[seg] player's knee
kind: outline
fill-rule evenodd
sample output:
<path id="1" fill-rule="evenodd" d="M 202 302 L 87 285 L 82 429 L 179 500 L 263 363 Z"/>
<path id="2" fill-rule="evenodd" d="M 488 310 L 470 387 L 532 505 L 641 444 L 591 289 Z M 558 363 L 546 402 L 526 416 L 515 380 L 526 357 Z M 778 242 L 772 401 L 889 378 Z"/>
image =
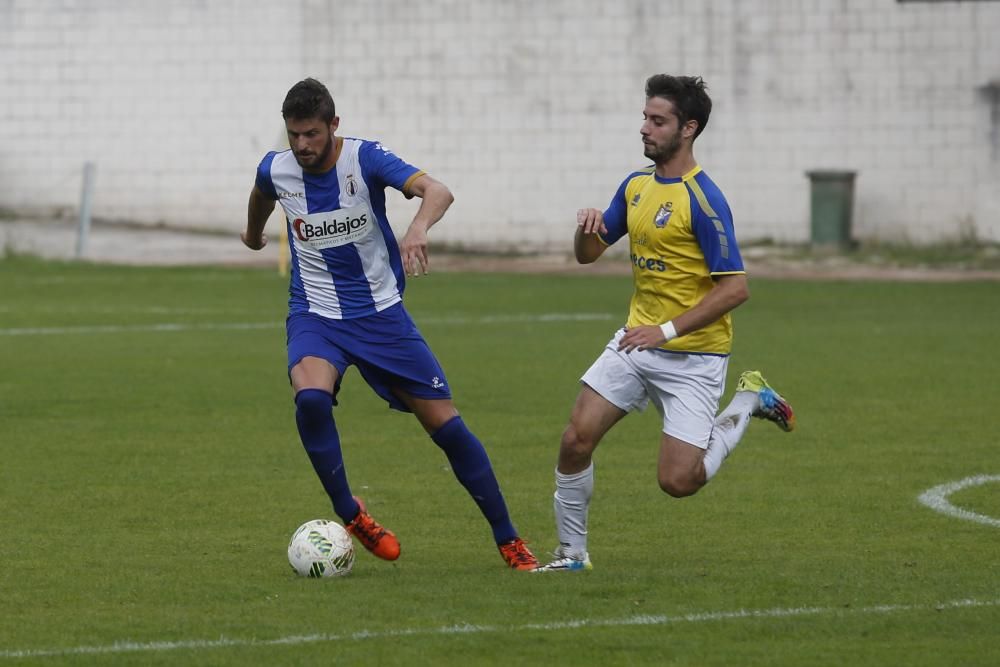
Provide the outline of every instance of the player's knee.
<path id="1" fill-rule="evenodd" d="M 658 474 L 658 482 L 661 489 L 671 497 L 680 498 L 694 495 L 703 486 L 703 482 L 698 479 L 693 475 L 681 472 L 669 471 L 670 472 Z"/>
<path id="2" fill-rule="evenodd" d="M 332 419 L 332 410 L 333 404 L 332 395 L 328 392 L 316 389 L 305 389 L 298 392 L 295 397 L 295 401 L 297 409 L 297 417 L 299 421 L 307 425 L 317 425 Z"/>
<path id="3" fill-rule="evenodd" d="M 580 431 L 571 423 L 570 423 L 563 433 L 560 446 L 561 450 L 561 457 L 577 459 L 582 458 L 588 458 L 591 454 L 596 444 L 593 440 Z"/>

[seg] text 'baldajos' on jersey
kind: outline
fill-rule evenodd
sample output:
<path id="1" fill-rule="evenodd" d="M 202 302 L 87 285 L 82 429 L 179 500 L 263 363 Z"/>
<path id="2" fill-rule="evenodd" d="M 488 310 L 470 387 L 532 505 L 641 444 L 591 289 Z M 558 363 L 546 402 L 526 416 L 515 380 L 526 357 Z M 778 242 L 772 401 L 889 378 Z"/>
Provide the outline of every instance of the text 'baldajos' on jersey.
<path id="1" fill-rule="evenodd" d="M 609 246 L 626 234 L 629 238 L 634 284 L 627 325 L 631 327 L 643 325 L 659 325 L 675 318 L 701 301 L 714 285 L 713 277 L 745 273 L 735 237 L 731 211 L 723 194 L 711 179 L 698 166 L 679 178 L 659 178 L 652 166 L 629 175 L 621 185 L 603 216 L 607 232 L 599 238 Z M 732 318 L 728 313 L 717 321 L 701 329 L 668 342 L 661 348 L 670 351 L 722 355 L 730 354 L 732 339 Z"/>
<path id="2" fill-rule="evenodd" d="M 256 184 L 261 192 L 279 202 L 286 216 L 291 257 L 291 267 L 289 313 L 309 312 L 333 319 L 351 319 L 379 312 L 401 301 L 405 280 L 399 249 L 386 215 L 384 190 L 387 186 L 402 191 L 423 172 L 399 158 L 379 143 L 360 139 L 336 137 L 336 165 L 327 172 L 316 174 L 302 171 L 291 150 L 268 153 L 258 166 Z"/>

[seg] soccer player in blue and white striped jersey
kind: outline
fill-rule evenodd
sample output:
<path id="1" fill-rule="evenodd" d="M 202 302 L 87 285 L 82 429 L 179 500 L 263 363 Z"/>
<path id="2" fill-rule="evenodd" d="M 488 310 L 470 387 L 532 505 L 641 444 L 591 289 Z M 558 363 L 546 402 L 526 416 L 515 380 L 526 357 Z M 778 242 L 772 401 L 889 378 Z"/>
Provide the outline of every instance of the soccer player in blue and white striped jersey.
<path id="1" fill-rule="evenodd" d="M 446 186 L 403 160 L 378 142 L 335 136 L 339 123 L 332 97 L 323 83 L 307 78 L 290 88 L 282 107 L 290 150 L 268 153 L 260 163 L 249 203 L 248 224 L 241 237 L 246 246 L 257 251 L 268 242 L 263 229 L 277 201 L 286 215 L 291 253 L 289 314 L 287 321 L 288 374 L 295 394 L 296 420 L 303 445 L 337 513 L 348 529 L 373 554 L 389 561 L 400 557 L 398 538 L 373 519 L 350 489 L 332 411 L 346 368 L 356 366 L 364 379 L 392 408 L 413 413 L 435 443 L 443 450 L 455 474 L 487 518 L 500 553 L 510 568 L 529 571 L 539 564 L 515 530 L 486 451 L 455 408 L 445 374 L 401 302 L 407 277 L 427 272 L 427 230 L 442 218 L 454 198 Z M 385 193 L 387 186 L 422 201 L 401 242 L 397 243 L 386 216 Z"/>

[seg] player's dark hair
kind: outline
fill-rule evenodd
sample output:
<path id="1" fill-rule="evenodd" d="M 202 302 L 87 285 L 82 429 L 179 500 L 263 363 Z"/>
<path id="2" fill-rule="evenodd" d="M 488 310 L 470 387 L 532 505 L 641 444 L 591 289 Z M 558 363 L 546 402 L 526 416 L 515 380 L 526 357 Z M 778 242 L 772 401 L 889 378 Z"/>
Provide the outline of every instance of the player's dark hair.
<path id="1" fill-rule="evenodd" d="M 312 78 L 306 78 L 293 86 L 288 92 L 282 106 L 282 115 L 284 119 L 303 120 L 319 118 L 328 124 L 333 121 L 336 114 L 334 101 L 329 91 L 324 84 Z"/>
<path id="2" fill-rule="evenodd" d="M 707 124 L 711 111 L 712 103 L 707 91 L 707 85 L 700 76 L 676 76 L 665 74 L 656 74 L 647 79 L 645 90 L 647 98 L 654 97 L 662 97 L 672 103 L 682 126 L 689 120 L 695 120 L 698 124 L 694 139 L 703 131 Z"/>

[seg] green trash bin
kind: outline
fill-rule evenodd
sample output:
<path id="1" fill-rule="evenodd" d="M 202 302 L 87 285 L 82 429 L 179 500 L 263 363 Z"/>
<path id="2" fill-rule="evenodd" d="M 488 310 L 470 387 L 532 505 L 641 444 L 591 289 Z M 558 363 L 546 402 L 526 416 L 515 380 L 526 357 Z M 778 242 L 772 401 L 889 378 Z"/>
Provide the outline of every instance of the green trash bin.
<path id="1" fill-rule="evenodd" d="M 848 248 L 851 244 L 852 220 L 853 212 L 855 172 L 843 170 L 818 170 L 806 172 L 810 180 L 811 214 L 811 241 L 813 245 L 828 247 Z"/>

